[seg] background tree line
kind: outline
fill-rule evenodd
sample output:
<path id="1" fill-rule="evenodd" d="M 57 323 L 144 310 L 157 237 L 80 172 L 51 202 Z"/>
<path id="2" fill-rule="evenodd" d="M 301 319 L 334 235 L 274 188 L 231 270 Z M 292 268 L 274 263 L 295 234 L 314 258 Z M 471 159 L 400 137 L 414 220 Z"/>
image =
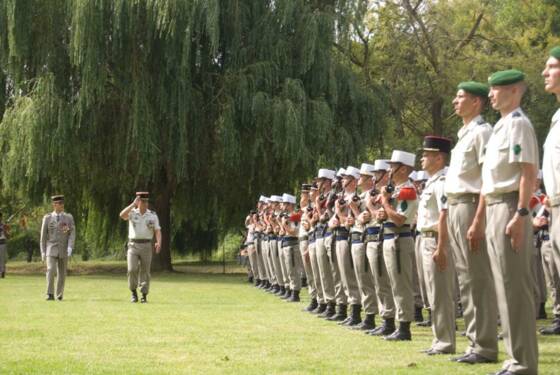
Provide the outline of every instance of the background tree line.
<path id="1" fill-rule="evenodd" d="M 155 266 L 171 270 L 171 249 L 183 255 L 188 250 L 208 257 L 227 233 L 239 232 L 244 216 L 260 193 L 279 193 L 293 190 L 322 166 L 342 166 L 388 155 L 393 146 L 415 151 L 423 134 L 455 135 L 459 125 L 450 105 L 458 82 L 469 79 L 484 80 L 495 70 L 515 67 L 526 71 L 530 88 L 525 107 L 543 141 L 555 106 L 554 98 L 544 95 L 540 73 L 549 47 L 559 43 L 560 5 L 551 0 L 455 1 L 275 0 L 0 0 L 0 182 L 1 208 L 8 213 L 25 206 L 30 233 L 36 233 L 48 196 L 54 192 L 67 195 L 67 208 L 77 219 L 82 250 L 97 258 L 121 252 L 127 227 L 118 221 L 118 211 L 131 201 L 136 189 L 149 189 L 154 196 L 153 205 L 164 227 L 163 252 Z M 497 116 L 489 112 L 486 117 L 493 121 Z"/>

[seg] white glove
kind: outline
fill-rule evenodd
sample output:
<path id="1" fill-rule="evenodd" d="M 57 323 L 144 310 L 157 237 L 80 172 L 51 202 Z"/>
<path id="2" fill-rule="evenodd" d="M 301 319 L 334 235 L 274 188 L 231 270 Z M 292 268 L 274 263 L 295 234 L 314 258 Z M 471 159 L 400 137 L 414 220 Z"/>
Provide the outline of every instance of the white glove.
<path id="1" fill-rule="evenodd" d="M 70 257 L 72 254 L 72 250 L 74 250 L 70 247 L 68 247 L 67 252 L 68 257 Z"/>

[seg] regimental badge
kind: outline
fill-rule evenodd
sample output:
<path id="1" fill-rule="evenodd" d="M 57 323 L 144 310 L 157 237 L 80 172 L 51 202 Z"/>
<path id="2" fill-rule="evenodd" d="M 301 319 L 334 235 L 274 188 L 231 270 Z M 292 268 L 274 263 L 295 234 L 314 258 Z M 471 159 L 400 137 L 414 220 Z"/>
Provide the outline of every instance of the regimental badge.
<path id="1" fill-rule="evenodd" d="M 522 150 L 522 149 L 520 144 L 516 144 L 515 146 L 514 144 L 513 150 L 515 155 L 519 155 Z"/>
<path id="2" fill-rule="evenodd" d="M 441 201 L 444 205 L 447 201 L 447 198 L 444 194 L 441 198 Z"/>
<path id="3" fill-rule="evenodd" d="M 408 205 L 407 201 L 401 201 L 400 206 L 401 211 L 405 212 L 408 207 Z"/>

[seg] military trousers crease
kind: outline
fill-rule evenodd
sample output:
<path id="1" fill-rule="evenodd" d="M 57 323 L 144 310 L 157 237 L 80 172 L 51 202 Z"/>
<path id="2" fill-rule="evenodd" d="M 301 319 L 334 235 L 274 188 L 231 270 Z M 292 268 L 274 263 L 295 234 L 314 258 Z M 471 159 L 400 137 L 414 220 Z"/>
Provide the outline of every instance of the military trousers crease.
<path id="1" fill-rule="evenodd" d="M 333 301 L 335 301 L 334 281 L 329 261 L 329 257 L 324 242 L 324 238 L 318 238 L 315 242 L 315 250 L 319 274 L 323 291 L 323 295 L 326 303 Z"/>
<path id="2" fill-rule="evenodd" d="M 302 283 L 301 277 L 302 263 L 301 255 L 299 249 L 299 244 L 291 246 L 286 246 L 282 248 L 283 256 L 284 254 L 285 269 L 289 284 L 290 290 L 300 291 Z"/>
<path id="3" fill-rule="evenodd" d="M 555 265 L 557 271 L 560 273 L 560 205 L 558 205 L 550 208 L 550 218 L 549 227 L 550 239 L 552 250 L 552 258 Z"/>
<path id="4" fill-rule="evenodd" d="M 336 242 L 333 237 L 335 236 L 333 235 L 329 236 L 324 239 L 324 244 L 328 258 L 330 267 L 330 271 L 332 275 L 334 286 L 334 298 L 337 304 L 344 304 L 344 305 L 348 303 L 348 298 L 344 288 L 341 275 L 341 271 L 339 266 L 336 248 Z"/>
<path id="5" fill-rule="evenodd" d="M 324 288 L 322 282 L 321 275 L 319 270 L 319 266 L 316 247 L 316 242 L 311 242 L 308 246 L 309 255 L 311 268 L 313 274 L 313 278 L 315 283 L 317 298 L 318 303 L 323 304 L 327 302 L 323 292 Z"/>
<path id="6" fill-rule="evenodd" d="M 284 253 L 282 250 L 282 241 L 277 240 L 276 242 L 277 248 L 277 252 L 279 260 L 281 274 L 280 272 L 280 281 L 281 279 L 280 285 L 282 285 L 286 288 L 290 288 L 290 284 L 288 275 L 286 267 L 286 262 L 284 258 Z"/>
<path id="7" fill-rule="evenodd" d="M 423 260 L 422 251 L 420 247 L 421 238 L 418 234 L 415 240 L 415 267 L 416 265 L 415 273 L 417 278 L 418 288 L 419 289 L 421 302 L 424 308 L 428 309 L 430 308 L 427 294 L 423 268 Z M 415 305 L 418 306 L 419 302 L 415 294 Z"/>
<path id="8" fill-rule="evenodd" d="M 380 316 L 385 319 L 390 319 L 395 318 L 395 306 L 390 281 L 383 254 L 383 242 L 367 242 L 366 249 L 366 254 L 370 267 L 370 271 L 373 275 L 376 294 L 378 301 Z"/>
<path id="9" fill-rule="evenodd" d="M 534 300 L 534 282 L 532 272 L 533 250 L 533 240 L 531 219 L 527 216 L 523 218 L 524 241 L 519 251 L 514 251 L 512 247 L 510 237 L 505 234 L 505 229 L 507 224 L 515 214 L 517 209 L 517 197 L 503 199 L 501 203 L 487 204 L 486 213 L 487 222 L 486 233 L 488 250 L 495 286 L 498 307 L 506 352 L 510 358 L 504 362 L 503 369 L 519 374 L 526 374 L 533 375 L 538 373 L 538 347 L 536 335 L 536 316 Z"/>
<path id="10" fill-rule="evenodd" d="M 259 278 L 258 263 L 258 261 L 256 251 L 254 245 L 251 245 L 247 247 L 247 251 L 250 265 L 252 274 L 255 278 Z"/>
<path id="11" fill-rule="evenodd" d="M 410 237 L 400 237 L 396 238 L 383 240 L 383 254 L 389 277 L 396 309 L 396 319 L 401 322 L 411 322 L 414 317 L 413 282 L 412 278 L 414 250 L 414 240 Z"/>
<path id="12" fill-rule="evenodd" d="M 65 286 L 65 282 L 67 271 L 68 257 L 64 256 L 46 256 L 47 270 L 46 274 L 47 286 L 47 294 L 55 295 L 55 285 L 54 281 L 56 272 L 56 297 L 58 298 L 62 297 L 64 292 Z"/>
<path id="13" fill-rule="evenodd" d="M 361 303 L 365 314 L 378 314 L 379 310 L 377 297 L 375 289 L 375 284 L 373 274 L 370 270 L 370 266 L 366 254 L 366 247 L 364 243 L 353 243 L 351 247 L 352 258 L 354 266 L 354 271 L 360 293 Z"/>
<path id="14" fill-rule="evenodd" d="M 260 281 L 261 280 L 268 280 L 268 277 L 266 271 L 265 265 L 265 261 L 266 261 L 263 255 L 263 249 L 262 249 L 264 241 L 263 241 L 259 239 L 255 241 L 255 248 L 257 253 L 258 267 L 257 266 L 259 273 L 258 273 Z"/>
<path id="15" fill-rule="evenodd" d="M 309 252 L 310 248 L 309 241 L 305 240 L 301 240 L 299 243 L 299 250 L 301 257 L 301 263 L 303 266 L 304 272 L 307 280 L 308 286 L 308 292 L 311 299 L 317 299 L 317 289 L 314 277 L 312 270 L 311 262 L 311 258 Z"/>
<path id="16" fill-rule="evenodd" d="M 340 273 L 343 288 L 349 304 L 356 305 L 361 304 L 361 297 L 355 273 L 349 241 L 347 240 L 343 240 L 341 241 L 336 241 L 336 251 L 338 266 Z"/>
<path id="17" fill-rule="evenodd" d="M 474 217 L 478 203 L 466 202 L 452 205 L 448 207 L 448 229 L 450 249 L 454 262 L 457 275 L 466 330 L 466 334 L 469 344 L 466 350 L 467 355 L 473 352 L 491 360 L 496 360 L 498 353 L 497 326 L 497 309 L 496 296 L 490 261 L 485 240 L 480 242 L 478 251 L 474 252 L 470 250 L 466 235 Z"/>
<path id="18" fill-rule="evenodd" d="M 139 286 L 142 294 L 148 294 L 149 292 L 151 275 L 150 276 L 150 271 L 152 256 L 152 243 L 139 243 L 129 242 L 127 254 L 127 267 L 128 285 L 130 290 L 136 290 Z"/>
<path id="19" fill-rule="evenodd" d="M 455 317 L 455 274 L 452 255 L 448 254 L 446 267 L 444 271 L 439 270 L 435 262 L 432 257 L 437 248 L 437 242 L 435 238 L 421 238 L 420 246 L 422 250 L 423 258 L 423 262 L 424 278 L 426 282 L 426 289 L 431 309 L 432 329 L 434 336 L 432 344 L 432 349 L 447 353 L 455 353 L 456 342 Z"/>

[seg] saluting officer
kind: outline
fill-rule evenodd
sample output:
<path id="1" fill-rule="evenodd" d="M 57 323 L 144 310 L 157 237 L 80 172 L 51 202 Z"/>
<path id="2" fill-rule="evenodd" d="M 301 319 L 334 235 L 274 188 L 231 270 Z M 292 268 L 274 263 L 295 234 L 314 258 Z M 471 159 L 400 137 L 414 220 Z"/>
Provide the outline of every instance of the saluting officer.
<path id="1" fill-rule="evenodd" d="M 518 374 L 538 374 L 538 349 L 537 344 L 532 271 L 533 251 L 533 238 L 528 206 L 535 182 L 539 162 L 538 147 L 534 129 L 530 121 L 520 107 L 521 100 L 527 87 L 524 81 L 525 74 L 517 70 L 507 70 L 494 73 L 489 77 L 491 106 L 501 113 L 501 118 L 493 128 L 493 132 L 486 147 L 482 170 L 482 187 L 479 209 L 486 206 L 486 234 L 488 249 L 495 286 L 506 351 L 511 358 L 505 361 L 502 370 L 498 373 L 502 375 Z M 470 238 L 481 238 L 485 226 L 483 213 L 476 213 Z"/>
<path id="2" fill-rule="evenodd" d="M 302 284 L 301 280 L 302 262 L 298 239 L 299 229 L 300 215 L 294 212 L 296 201 L 295 196 L 285 193 L 282 197 L 282 209 L 284 214 L 280 220 L 284 235 L 281 245 L 285 267 L 286 276 L 289 281 L 289 288 L 291 292 L 289 297 L 284 298 L 289 302 L 300 302 L 299 296 Z"/>
<path id="3" fill-rule="evenodd" d="M 459 83 L 453 103 L 455 114 L 462 119 L 462 126 L 458 133 L 457 143 L 452 151 L 449 169 L 446 175 L 445 193 L 448 199 L 448 227 L 450 246 L 457 274 L 467 338 L 469 343 L 464 355 L 453 359 L 458 362 L 471 364 L 496 362 L 498 350 L 497 337 L 497 309 L 494 284 L 485 239 L 480 239 L 476 248 L 470 247 L 467 238 L 467 232 L 472 223 L 479 204 L 479 197 L 482 184 L 482 163 L 487 144 L 493 128 L 480 116 L 487 102 L 489 87 L 485 84 L 473 81 Z"/>
<path id="4" fill-rule="evenodd" d="M 445 181 L 444 168 L 447 157 L 451 149 L 451 141 L 446 138 L 431 136 L 426 136 L 423 145 L 422 167 L 430 176 L 420 198 L 417 219 L 417 227 L 423 259 L 422 265 L 428 298 L 431 309 L 432 327 L 434 338 L 431 347 L 425 351 L 427 355 L 448 354 L 455 353 L 455 300 L 454 296 L 455 286 L 455 273 L 451 256 L 448 251 L 447 204 L 447 198 L 445 194 Z"/>
<path id="5" fill-rule="evenodd" d="M 55 294 L 54 281 L 56 268 L 57 283 L 56 286 L 56 298 L 62 301 L 64 291 L 68 260 L 72 253 L 74 247 L 76 232 L 73 216 L 71 214 L 64 212 L 64 195 L 55 195 L 51 197 L 52 202 L 53 212 L 47 214 L 43 217 L 41 230 L 40 245 L 42 260 L 47 263 L 47 271 L 46 275 L 47 283 L 47 295 L 46 300 L 54 300 Z"/>
<path id="6" fill-rule="evenodd" d="M 122 219 L 129 222 L 127 261 L 127 267 L 128 285 L 131 292 L 131 302 L 138 302 L 137 289 L 139 285 L 142 293 L 141 302 L 146 304 L 150 286 L 150 269 L 152 257 L 152 242 L 155 234 L 156 240 L 154 247 L 157 254 L 161 249 L 161 229 L 158 217 L 155 212 L 148 209 L 149 196 L 149 192 L 137 192 L 135 200 L 128 206 L 121 211 L 120 216 Z"/>
<path id="7" fill-rule="evenodd" d="M 411 231 L 411 225 L 416 215 L 418 205 L 416 191 L 408 177 L 414 167 L 415 161 L 415 154 L 394 149 L 390 162 L 391 168 L 390 173 L 391 179 L 388 185 L 381 190 L 381 200 L 383 208 L 387 215 L 387 219 L 383 227 L 384 234 L 383 251 L 385 262 L 391 283 L 394 300 L 397 309 L 396 317 L 399 322 L 399 328 L 390 335 L 385 337 L 388 340 L 411 340 L 410 324 L 414 317 L 413 282 L 412 278 L 414 250 L 414 242 Z"/>

